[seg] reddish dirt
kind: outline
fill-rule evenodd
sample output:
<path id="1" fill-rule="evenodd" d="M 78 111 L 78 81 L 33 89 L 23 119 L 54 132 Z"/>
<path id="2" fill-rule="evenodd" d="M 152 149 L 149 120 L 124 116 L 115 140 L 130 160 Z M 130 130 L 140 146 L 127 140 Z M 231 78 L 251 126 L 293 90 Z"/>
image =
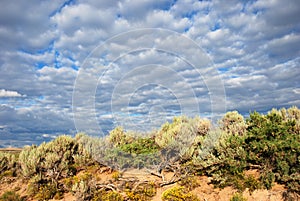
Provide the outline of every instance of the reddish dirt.
<path id="1" fill-rule="evenodd" d="M 199 176 L 198 179 L 200 186 L 191 191 L 199 197 L 201 201 L 229 201 L 230 199 L 237 191 L 231 187 L 227 187 L 223 189 L 215 188 L 211 183 L 210 185 L 211 178 L 204 176 Z M 243 192 L 243 196 L 249 201 L 283 201 L 282 194 L 286 189 L 281 185 L 275 184 L 271 190 L 256 190 L 251 193 L 247 189 Z M 4 192 L 8 190 L 16 190 L 18 194 L 22 195 L 22 196 L 26 195 L 27 184 L 20 180 L 6 178 L 2 178 L 0 184 L 0 195 Z M 136 178 L 142 181 L 154 181 L 161 182 L 161 178 L 150 174 L 150 173 L 145 170 L 129 170 L 123 173 L 122 178 Z M 163 192 L 167 189 L 172 187 L 178 184 L 171 184 L 157 189 L 157 194 L 151 199 L 154 201 L 161 201 L 161 196 Z M 104 170 L 101 174 L 101 169 L 96 175 L 102 181 L 107 181 L 112 180 L 112 173 Z M 66 193 L 61 200 L 68 201 L 76 201 L 76 198 L 70 193 Z M 165 173 L 166 180 L 171 179 L 174 173 Z M 245 174 L 250 174 L 254 176 L 258 176 L 258 171 L 250 171 Z"/>

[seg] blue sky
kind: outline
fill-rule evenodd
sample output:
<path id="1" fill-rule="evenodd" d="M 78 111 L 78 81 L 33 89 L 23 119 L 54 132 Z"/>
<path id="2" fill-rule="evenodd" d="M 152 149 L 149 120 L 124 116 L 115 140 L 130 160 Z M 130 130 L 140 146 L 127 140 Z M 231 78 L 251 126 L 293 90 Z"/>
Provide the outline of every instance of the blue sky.
<path id="1" fill-rule="evenodd" d="M 185 114 L 191 116 L 198 114 L 204 117 L 218 116 L 229 110 L 236 110 L 245 115 L 251 110 L 264 112 L 273 108 L 300 106 L 300 5 L 298 0 L 260 0 L 256 1 L 220 0 L 205 1 L 179 0 L 175 1 L 159 0 L 134 0 L 112 1 L 103 0 L 51 1 L 22 1 L 17 3 L 7 0 L 2 0 L 0 11 L 0 146 L 20 146 L 49 140 L 62 133 L 71 134 L 82 131 L 95 135 L 104 134 L 114 126 L 121 125 L 128 129 L 145 130 L 155 128 L 175 115 Z"/>

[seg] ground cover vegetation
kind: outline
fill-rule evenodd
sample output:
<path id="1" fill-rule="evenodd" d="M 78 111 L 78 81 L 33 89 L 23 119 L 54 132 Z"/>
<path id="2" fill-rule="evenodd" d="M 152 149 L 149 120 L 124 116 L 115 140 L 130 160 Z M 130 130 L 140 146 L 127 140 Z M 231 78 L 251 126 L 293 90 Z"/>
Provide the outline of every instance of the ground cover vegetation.
<path id="1" fill-rule="evenodd" d="M 286 109 L 273 109 L 264 115 L 253 111 L 246 119 L 236 111 L 227 112 L 219 121 L 218 125 L 214 125 L 207 119 L 197 117 L 191 118 L 183 116 L 174 118 L 172 122 L 165 122 L 160 129 L 144 134 L 127 131 L 118 126 L 104 138 L 95 138 L 82 133 L 78 134 L 74 137 L 63 135 L 50 142 L 25 147 L 19 152 L 12 153 L 0 152 L 0 173 L 1 183 L 19 179 L 28 184 L 24 195 L 18 195 L 18 189 L 9 189 L 0 196 L 0 200 L 24 200 L 31 198 L 38 200 L 60 199 L 67 193 L 71 193 L 78 200 L 149 200 L 156 195 L 157 188 L 169 185 L 174 185 L 161 194 L 161 200 L 202 200 L 191 191 L 199 186 L 196 176 L 207 176 L 212 178 L 211 182 L 216 187 L 233 186 L 237 191 L 230 200 L 245 200 L 241 193 L 247 189 L 252 192 L 258 189 L 271 189 L 275 182 L 284 185 L 286 189 L 284 196 L 287 200 L 291 200 L 294 194 L 299 196 L 300 190 L 300 111 L 296 106 Z M 141 181 L 134 177 L 124 177 L 123 173 L 128 169 L 145 169 L 150 174 L 158 178 L 158 181 Z M 111 172 L 111 178 L 104 180 L 99 175 L 105 171 Z M 255 170 L 258 174 L 253 176 L 245 173 L 250 170 Z M 172 178 L 165 178 L 165 172 L 173 172 Z"/>

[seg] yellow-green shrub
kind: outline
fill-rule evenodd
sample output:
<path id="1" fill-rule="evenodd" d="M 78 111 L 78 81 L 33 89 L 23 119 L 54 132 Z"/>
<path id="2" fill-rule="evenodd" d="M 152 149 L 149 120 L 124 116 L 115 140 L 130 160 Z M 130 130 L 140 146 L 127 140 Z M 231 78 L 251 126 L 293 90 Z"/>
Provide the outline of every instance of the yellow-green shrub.
<path id="1" fill-rule="evenodd" d="M 10 171 L 11 171 L 17 167 L 17 160 L 15 155 L 10 153 L 0 152 L 0 174 L 4 172 L 9 170 Z"/>
<path id="2" fill-rule="evenodd" d="M 10 191 L 5 191 L 0 197 L 0 201 L 22 201 L 26 199 L 23 198 L 18 194 L 14 191 L 8 190 Z"/>
<path id="3" fill-rule="evenodd" d="M 155 142 L 159 145 L 161 149 L 166 150 L 166 158 L 171 153 L 176 156 L 178 156 L 182 160 L 190 160 L 199 148 L 199 141 L 200 143 L 199 137 L 206 135 L 210 131 L 211 127 L 210 122 L 207 120 L 200 119 L 200 117 L 190 118 L 183 116 L 178 117 L 174 117 L 173 121 L 172 123 L 166 122 L 157 133 L 155 137 Z"/>
<path id="4" fill-rule="evenodd" d="M 230 199 L 230 201 L 247 201 L 247 199 L 243 197 L 244 196 L 240 193 L 235 193 Z"/>
<path id="5" fill-rule="evenodd" d="M 134 186 L 134 187 L 129 184 L 128 186 L 127 184 L 127 189 L 125 190 L 127 197 L 129 200 L 138 201 L 144 201 L 151 200 L 151 196 L 152 197 L 156 195 L 156 188 L 154 184 L 155 183 L 150 182 L 150 183 L 139 184 L 138 186 Z"/>
<path id="6" fill-rule="evenodd" d="M 198 177 L 196 177 L 192 175 L 188 175 L 188 176 L 182 178 L 178 183 L 179 185 L 184 187 L 189 191 L 190 191 L 198 187 L 199 186 L 200 186 L 199 182 L 197 178 Z"/>
<path id="7" fill-rule="evenodd" d="M 125 200 L 121 194 L 117 192 L 113 191 L 110 191 L 100 190 L 96 192 L 91 200 L 92 201 L 123 201 Z"/>
<path id="8" fill-rule="evenodd" d="M 197 196 L 190 192 L 184 187 L 180 186 L 175 186 L 171 188 L 164 191 L 162 195 L 162 200 L 165 201 L 200 201 L 200 200 Z"/>
<path id="9" fill-rule="evenodd" d="M 227 132 L 232 134 L 235 135 L 239 135 L 241 136 L 245 134 L 247 127 L 246 123 L 244 120 L 243 116 L 236 111 L 229 111 L 231 112 L 227 112 L 220 121 L 219 124 L 220 124 L 220 128 Z"/>

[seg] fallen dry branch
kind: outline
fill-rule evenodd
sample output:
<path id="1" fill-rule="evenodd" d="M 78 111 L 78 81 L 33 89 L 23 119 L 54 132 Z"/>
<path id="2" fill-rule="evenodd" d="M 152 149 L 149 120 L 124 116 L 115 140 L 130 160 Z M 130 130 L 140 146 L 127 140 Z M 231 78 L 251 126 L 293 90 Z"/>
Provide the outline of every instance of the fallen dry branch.
<path id="1" fill-rule="evenodd" d="M 111 190 L 115 192 L 121 192 L 120 189 L 119 189 L 113 184 L 97 184 L 96 187 L 98 189 Z"/>
<path id="2" fill-rule="evenodd" d="M 181 179 L 182 178 L 178 178 L 176 179 L 171 179 L 170 181 L 164 182 L 160 184 L 160 187 L 162 187 L 176 183 L 180 181 Z"/>

